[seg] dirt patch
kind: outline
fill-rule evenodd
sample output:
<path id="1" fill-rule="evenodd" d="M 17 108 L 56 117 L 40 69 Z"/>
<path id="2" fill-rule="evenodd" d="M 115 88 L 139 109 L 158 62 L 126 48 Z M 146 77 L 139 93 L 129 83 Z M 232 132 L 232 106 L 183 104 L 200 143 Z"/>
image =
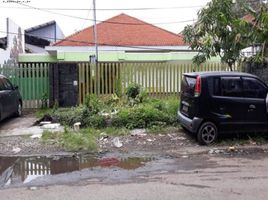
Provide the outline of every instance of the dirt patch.
<path id="1" fill-rule="evenodd" d="M 173 149 L 178 149 L 183 147 L 192 146 L 196 146 L 197 144 L 194 138 L 190 136 L 191 135 L 184 133 L 182 130 L 178 129 L 175 131 L 170 133 L 164 134 L 148 134 L 140 136 L 138 135 L 131 136 L 131 135 L 117 137 L 120 142 L 122 143 L 122 147 L 118 148 L 116 146 L 113 141 L 115 137 L 100 138 L 98 141 L 98 146 L 99 144 L 100 151 L 113 151 L 117 150 L 125 152 L 132 151 L 167 151 Z"/>
<path id="2" fill-rule="evenodd" d="M 44 144 L 38 139 L 37 138 L 33 139 L 28 136 L 13 136 L 11 137 L 0 137 L 0 151 L 2 155 L 31 155 L 46 154 L 50 155 L 51 154 L 63 154 L 64 152 L 62 148 L 54 144 Z"/>

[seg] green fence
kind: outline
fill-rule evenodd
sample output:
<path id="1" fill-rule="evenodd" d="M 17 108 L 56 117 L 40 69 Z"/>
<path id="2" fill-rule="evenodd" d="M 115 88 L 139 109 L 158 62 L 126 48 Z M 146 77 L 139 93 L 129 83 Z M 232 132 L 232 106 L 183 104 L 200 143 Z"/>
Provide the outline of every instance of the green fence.
<path id="1" fill-rule="evenodd" d="M 23 63 L 18 65 L 0 65 L 0 74 L 7 76 L 13 84 L 18 86 L 23 99 L 23 108 L 40 108 L 43 104 L 48 103 L 49 87 L 49 75 L 48 77 L 49 63 Z"/>
<path id="2" fill-rule="evenodd" d="M 80 103 L 84 102 L 85 96 L 88 94 L 106 95 L 113 94 L 120 91 L 125 94 L 126 89 L 130 83 L 136 83 L 142 86 L 150 96 L 163 97 L 180 93 L 180 86 L 183 73 L 197 71 L 229 71 L 229 68 L 225 65 L 221 63 L 207 63 L 200 66 L 197 66 L 191 63 L 152 63 L 148 62 L 144 63 L 136 62 L 138 63 L 98 63 L 98 65 L 94 65 L 87 63 L 78 63 L 79 71 L 79 101 Z M 239 71 L 237 67 L 234 70 Z"/>

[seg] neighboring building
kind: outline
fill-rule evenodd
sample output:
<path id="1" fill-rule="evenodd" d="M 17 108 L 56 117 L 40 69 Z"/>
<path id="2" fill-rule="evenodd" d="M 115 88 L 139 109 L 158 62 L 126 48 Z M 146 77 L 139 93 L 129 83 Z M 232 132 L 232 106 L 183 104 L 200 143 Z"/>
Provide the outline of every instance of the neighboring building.
<path id="1" fill-rule="evenodd" d="M 7 36 L 0 39 L 0 64 L 16 64 L 18 61 L 18 55 L 22 53 L 47 53 L 44 47 L 56 42 L 64 37 L 63 33 L 55 21 L 53 21 L 43 24 L 27 29 L 24 31 L 21 27 L 11 20 L 12 19 L 7 18 Z"/>
<path id="2" fill-rule="evenodd" d="M 7 36 L 2 38 L 0 38 L 0 64 L 6 64 L 10 65 L 15 64 L 19 61 L 18 60 L 19 53 L 24 53 L 24 40 L 23 33 L 24 33 L 23 29 L 14 22 L 11 19 L 7 18 Z"/>
<path id="3" fill-rule="evenodd" d="M 182 60 L 191 62 L 192 57 L 197 54 L 191 50 L 188 45 L 185 44 L 182 36 L 168 31 L 125 14 L 121 14 L 98 24 L 97 25 L 98 60 L 99 62 L 138 61 L 175 61 Z M 90 57 L 95 55 L 94 37 L 93 26 L 77 32 L 62 40 L 55 43 L 51 46 L 47 46 L 46 50 L 50 55 L 38 54 L 40 55 L 21 55 L 20 60 L 22 62 L 32 60 L 36 60 L 52 62 L 82 62 L 89 61 Z"/>
<path id="4" fill-rule="evenodd" d="M 35 26 L 25 30 L 25 39 L 26 45 L 25 43 L 26 52 L 31 53 L 39 53 L 46 52 L 45 47 L 45 46 L 49 46 L 52 43 L 54 43 L 64 38 L 64 35 L 62 31 L 55 21 L 51 21 L 49 22 Z"/>

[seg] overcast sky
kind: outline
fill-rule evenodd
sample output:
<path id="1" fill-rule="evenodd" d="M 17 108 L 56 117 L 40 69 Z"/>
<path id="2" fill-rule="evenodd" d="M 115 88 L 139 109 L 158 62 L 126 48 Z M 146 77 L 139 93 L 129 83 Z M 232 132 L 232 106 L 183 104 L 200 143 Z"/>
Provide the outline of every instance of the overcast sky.
<path id="1" fill-rule="evenodd" d="M 66 36 L 84 28 L 92 25 L 92 21 L 90 20 L 77 19 L 60 15 L 49 13 L 52 12 L 60 13 L 66 15 L 70 15 L 82 18 L 93 19 L 93 12 L 85 10 L 52 10 L 48 12 L 44 12 L 40 10 L 30 9 L 18 9 L 13 7 L 29 8 L 29 7 L 44 8 L 91 9 L 93 9 L 92 0 L 21 0 L 22 3 L 29 6 L 28 7 L 13 3 L 9 3 L 8 0 L 0 0 L 0 32 L 0 36 L 6 36 L 1 31 L 6 31 L 6 17 L 10 18 L 24 29 L 25 29 L 53 20 L 55 20 L 61 28 Z M 97 10 L 97 20 L 105 20 L 114 16 L 124 13 L 140 19 L 149 23 L 151 23 L 175 33 L 182 31 L 184 26 L 190 22 L 181 23 L 181 21 L 192 20 L 197 19 L 197 12 L 201 7 L 206 5 L 211 0 L 96 0 L 96 9 L 116 9 L 149 8 L 168 8 L 166 9 L 140 10 L 113 10 L 105 11 Z"/>

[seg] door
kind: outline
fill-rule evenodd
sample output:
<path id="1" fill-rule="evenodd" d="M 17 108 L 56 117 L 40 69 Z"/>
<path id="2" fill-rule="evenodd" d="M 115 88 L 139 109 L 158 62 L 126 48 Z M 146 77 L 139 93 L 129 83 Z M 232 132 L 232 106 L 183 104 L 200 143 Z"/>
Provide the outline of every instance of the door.
<path id="1" fill-rule="evenodd" d="M 212 115 L 214 115 L 215 119 L 218 119 L 219 124 L 221 132 L 225 132 L 239 130 L 245 130 L 243 123 L 245 122 L 246 118 L 247 107 L 247 103 L 244 98 L 243 95 L 242 81 L 240 77 L 215 77 L 213 85 L 213 93 L 212 98 L 210 103 L 212 112 Z"/>
<path id="2" fill-rule="evenodd" d="M 247 123 L 250 127 L 251 130 L 261 131 L 268 128 L 268 116 L 266 108 L 266 101 L 267 89 L 265 85 L 260 81 L 257 79 L 249 77 L 244 77 L 243 80 L 243 85 L 244 95 L 247 106 L 247 114 L 246 112 L 247 119 Z"/>
<path id="3" fill-rule="evenodd" d="M 63 63 L 58 65 L 59 81 L 59 106 L 65 107 L 72 106 L 76 106 L 78 102 L 78 83 L 77 85 L 78 79 L 78 68 L 77 64 L 69 63 Z"/>

